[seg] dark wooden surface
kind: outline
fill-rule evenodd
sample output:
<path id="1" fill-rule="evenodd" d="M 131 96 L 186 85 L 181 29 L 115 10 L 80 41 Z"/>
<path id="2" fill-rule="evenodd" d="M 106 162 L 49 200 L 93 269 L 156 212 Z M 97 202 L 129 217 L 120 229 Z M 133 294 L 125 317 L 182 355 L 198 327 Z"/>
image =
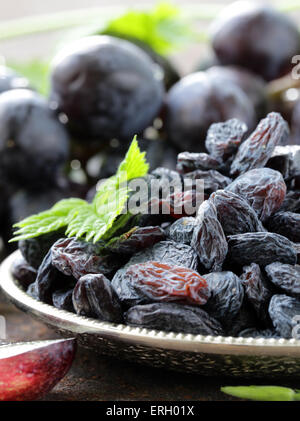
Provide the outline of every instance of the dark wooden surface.
<path id="1" fill-rule="evenodd" d="M 170 371 L 140 366 L 113 358 L 98 356 L 86 349 L 78 349 L 76 358 L 70 371 L 65 377 L 43 400 L 50 401 L 119 401 L 128 400 L 132 401 L 147 400 L 190 400 L 205 401 L 234 400 L 220 392 L 221 385 L 260 384 L 276 384 L 300 388 L 300 378 L 289 380 L 281 379 L 269 381 L 262 379 L 253 380 L 198 376 L 189 374 L 186 375 Z M 7 341 L 24 341 L 57 338 L 56 334 L 42 324 L 34 320 L 6 302 L 1 298 L 0 303 L 0 315 L 5 317 L 7 325 Z"/>

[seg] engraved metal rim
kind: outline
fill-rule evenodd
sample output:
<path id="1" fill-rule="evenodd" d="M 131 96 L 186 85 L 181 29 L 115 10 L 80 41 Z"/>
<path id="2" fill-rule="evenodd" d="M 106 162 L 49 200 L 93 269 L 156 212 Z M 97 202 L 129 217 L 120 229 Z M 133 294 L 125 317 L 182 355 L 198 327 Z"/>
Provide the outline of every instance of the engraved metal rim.
<path id="1" fill-rule="evenodd" d="M 270 356 L 279 356 L 300 357 L 300 340 L 290 339 L 239 338 L 220 336 L 215 337 L 211 336 L 185 334 L 160 331 L 132 327 L 122 324 L 114 324 L 80 316 L 73 313 L 58 309 L 50 305 L 43 303 L 32 298 L 21 289 L 11 275 L 10 269 L 13 262 L 21 253 L 17 251 L 6 258 L 2 263 L 0 267 L 0 286 L 2 290 L 12 303 L 22 310 L 32 315 L 48 325 L 52 326 L 76 335 L 89 334 L 109 339 L 147 346 L 150 348 L 160 348 L 174 350 L 181 352 L 187 352 L 218 354 Z"/>

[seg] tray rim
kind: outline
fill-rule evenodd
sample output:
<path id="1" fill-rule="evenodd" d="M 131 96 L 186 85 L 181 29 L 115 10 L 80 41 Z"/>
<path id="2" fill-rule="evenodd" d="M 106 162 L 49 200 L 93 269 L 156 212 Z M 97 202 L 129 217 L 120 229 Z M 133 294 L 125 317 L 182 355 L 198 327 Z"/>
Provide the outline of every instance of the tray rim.
<path id="1" fill-rule="evenodd" d="M 90 334 L 103 338 L 154 348 L 184 352 L 234 355 L 292 357 L 300 357 L 300 340 L 290 339 L 241 338 L 226 336 L 208 336 L 177 333 L 160 331 L 128 326 L 123 324 L 115 324 L 77 315 L 41 302 L 31 297 L 18 286 L 18 282 L 13 277 L 10 271 L 13 261 L 22 254 L 17 250 L 8 256 L 0 265 L 0 288 L 8 299 L 21 310 L 31 315 L 49 326 L 70 332 L 75 336 Z"/>

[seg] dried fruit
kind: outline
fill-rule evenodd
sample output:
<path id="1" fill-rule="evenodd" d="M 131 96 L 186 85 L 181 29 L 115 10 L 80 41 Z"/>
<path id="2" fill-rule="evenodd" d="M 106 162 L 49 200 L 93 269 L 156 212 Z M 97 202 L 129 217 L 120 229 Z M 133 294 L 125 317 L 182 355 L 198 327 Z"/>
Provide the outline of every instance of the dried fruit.
<path id="1" fill-rule="evenodd" d="M 260 168 L 258 169 L 251 170 L 240 176 L 229 185 L 225 189 L 235 193 L 245 198 L 250 204 L 263 222 L 279 209 L 285 197 L 286 191 L 286 185 L 280 172 L 267 168 Z"/>
<path id="2" fill-rule="evenodd" d="M 102 274 L 89 274 L 80 278 L 75 287 L 73 293 L 73 304 L 77 314 L 99 318 L 99 319 L 115 323 L 118 323 L 122 321 L 122 314 L 120 302 L 116 293 L 110 281 Z"/>
<path id="3" fill-rule="evenodd" d="M 226 235 L 232 235 L 241 233 L 252 232 L 265 231 L 263 226 L 256 213 L 250 205 L 248 201 L 239 195 L 227 190 L 218 190 L 210 196 L 210 199 L 216 207 L 218 218 Z"/>
<path id="4" fill-rule="evenodd" d="M 74 312 L 74 309 L 72 301 L 72 297 L 73 289 L 71 289 L 67 287 L 67 288 L 55 291 L 52 295 L 52 299 L 54 307 L 64 310 L 72 312 Z"/>
<path id="5" fill-rule="evenodd" d="M 78 239 L 71 237 L 73 238 L 64 238 L 59 240 L 51 247 L 52 265 L 65 275 L 72 276 L 77 280 L 82 276 L 94 273 L 96 274 L 101 273 L 106 275 L 110 274 L 122 265 L 122 259 L 117 259 L 111 254 L 101 254 L 103 247 L 103 243 L 93 243 Z"/>
<path id="6" fill-rule="evenodd" d="M 225 176 L 219 172 L 214 170 L 205 171 L 199 170 L 195 170 L 195 171 L 188 173 L 185 174 L 185 179 L 198 180 L 203 180 L 204 182 L 204 191 L 207 193 L 211 193 L 219 189 L 222 189 L 229 185 L 232 181 L 230 178 Z"/>
<path id="7" fill-rule="evenodd" d="M 176 242 L 184 244 L 190 245 L 192 238 L 193 233 L 196 223 L 196 218 L 192 217 L 182 217 L 173 223 L 167 230 L 167 234 L 170 239 Z"/>
<path id="8" fill-rule="evenodd" d="M 35 281 L 37 275 L 37 271 L 26 262 L 24 258 L 20 256 L 20 257 L 13 262 L 12 268 L 11 270 L 13 277 L 19 281 L 22 287 L 26 289 L 29 285 Z"/>
<path id="9" fill-rule="evenodd" d="M 247 125 L 241 121 L 237 119 L 231 119 L 224 122 L 214 123 L 209 127 L 206 138 L 205 143 L 206 148 L 209 152 L 211 156 L 218 160 L 222 161 L 226 161 L 237 149 L 241 142 L 244 135 L 247 131 Z"/>
<path id="10" fill-rule="evenodd" d="M 71 367 L 75 355 L 76 347 L 76 343 L 74 339 L 61 339 L 54 340 L 31 342 L 25 342 L 0 346 L 0 401 L 26 401 L 38 399 L 52 389 L 65 375 Z"/>
<path id="11" fill-rule="evenodd" d="M 297 335 L 299 339 L 299 330 L 300 300 L 296 298 L 285 295 L 274 295 L 271 299 L 269 307 L 269 313 L 274 326 L 276 330 L 281 337 L 288 339 L 293 337 L 293 334 Z"/>
<path id="12" fill-rule="evenodd" d="M 259 322 L 253 309 L 245 299 L 239 312 L 233 320 L 230 318 L 228 323 L 223 323 L 227 335 L 235 337 L 238 336 L 240 332 L 246 329 L 255 328 L 258 326 Z"/>
<path id="13" fill-rule="evenodd" d="M 199 260 L 205 268 L 211 271 L 221 271 L 228 249 L 227 241 L 220 223 L 217 217 L 217 211 L 213 203 L 205 200 L 199 208 L 196 220 L 196 225 L 194 229 L 191 245 L 197 252 Z"/>
<path id="14" fill-rule="evenodd" d="M 159 302 L 178 302 L 182 304 L 204 305 L 207 301 L 209 297 L 209 292 L 206 280 L 200 276 L 197 272 L 184 267 L 152 261 L 145 263 L 141 263 L 129 266 L 127 269 L 123 271 L 119 279 L 115 277 L 112 283 L 122 303 L 129 305 L 141 304 L 158 301 Z"/>
<path id="15" fill-rule="evenodd" d="M 197 335 L 223 335 L 223 330 L 219 322 L 209 315 L 203 310 L 197 307 L 185 305 L 186 306 L 170 303 L 152 303 L 154 304 L 138 305 L 130 308 L 125 315 L 125 319 L 126 323 L 133 326 L 144 327 L 151 329 L 194 334 Z"/>
<path id="16" fill-rule="evenodd" d="M 277 233 L 282 235 L 294 242 L 300 242 L 300 214 L 291 212 L 278 212 L 271 216 L 266 222 L 266 226 L 269 231 Z"/>
<path id="17" fill-rule="evenodd" d="M 264 167 L 274 151 L 275 146 L 286 141 L 289 134 L 288 125 L 279 113 L 272 112 L 268 114 L 266 118 L 261 121 L 255 130 L 248 139 L 241 144 L 231 166 L 230 174 L 236 176 L 244 173 L 250 170 Z"/>
<path id="18" fill-rule="evenodd" d="M 214 272 L 203 276 L 207 283 L 210 292 L 210 296 L 204 308 L 208 313 L 222 323 L 224 322 L 229 323 L 239 312 L 243 303 L 244 295 L 244 291 L 241 280 L 233 272 L 227 271 L 221 272 Z"/>
<path id="19" fill-rule="evenodd" d="M 178 154 L 177 161 L 177 165 L 176 167 L 177 171 L 183 174 L 198 170 L 206 171 L 207 170 L 216 170 L 220 167 L 221 163 L 220 161 L 212 156 L 205 153 L 182 152 Z"/>
<path id="20" fill-rule="evenodd" d="M 274 262 L 265 267 L 265 270 L 271 282 L 277 287 L 281 289 L 283 293 L 300 298 L 300 265 L 295 265 L 285 264 L 278 262 Z"/>
<path id="21" fill-rule="evenodd" d="M 260 232 L 256 233 L 249 233 L 233 235 L 228 237 L 228 245 L 229 249 L 228 254 L 228 262 L 242 266 L 251 264 L 252 263 L 256 263 L 261 266 L 264 267 L 275 261 L 291 264 L 296 264 L 297 256 L 293 243 L 286 238 L 278 234 L 266 232 Z"/>
<path id="22" fill-rule="evenodd" d="M 268 307 L 270 299 L 272 295 L 272 291 L 268 288 L 266 282 L 263 277 L 260 267 L 255 263 L 249 264 L 251 265 L 243 267 L 243 272 L 240 277 L 245 290 L 245 294 L 249 302 L 253 308 L 259 320 L 265 324 L 269 324 L 268 311 Z"/>

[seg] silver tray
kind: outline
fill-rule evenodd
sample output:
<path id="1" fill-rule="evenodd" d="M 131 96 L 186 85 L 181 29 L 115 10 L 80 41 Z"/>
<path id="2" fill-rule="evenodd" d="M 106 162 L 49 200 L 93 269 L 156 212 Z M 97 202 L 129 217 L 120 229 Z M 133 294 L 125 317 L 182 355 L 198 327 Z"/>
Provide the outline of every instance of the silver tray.
<path id="1" fill-rule="evenodd" d="M 91 349 L 100 354 L 105 354 L 156 367 L 162 367 L 185 372 L 191 372 L 203 375 L 218 375 L 252 377 L 265 377 L 300 376 L 300 340 L 292 339 L 266 339 L 220 337 L 173 333 L 130 327 L 122 324 L 118 325 L 99 321 L 95 319 L 83 317 L 56 308 L 33 299 L 23 291 L 17 281 L 11 276 L 10 269 L 15 258 L 20 254 L 18 250 L 4 260 L 0 267 L 0 284 L 1 288 L 10 301 L 23 311 L 42 322 L 65 337 L 76 337 L 80 345 Z"/>

